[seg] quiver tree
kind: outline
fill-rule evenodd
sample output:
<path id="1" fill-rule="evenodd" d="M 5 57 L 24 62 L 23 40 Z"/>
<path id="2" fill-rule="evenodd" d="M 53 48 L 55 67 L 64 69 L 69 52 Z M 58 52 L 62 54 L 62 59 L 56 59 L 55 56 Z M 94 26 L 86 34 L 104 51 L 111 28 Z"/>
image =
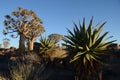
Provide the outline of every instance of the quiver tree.
<path id="1" fill-rule="evenodd" d="M 0 48 L 2 48 L 2 44 L 0 44 Z"/>
<path id="2" fill-rule="evenodd" d="M 64 36 L 56 33 L 52 33 L 54 34 L 51 34 L 47 37 L 50 39 L 54 40 L 56 46 L 57 44 L 57 43 L 65 38 Z"/>
<path id="3" fill-rule="evenodd" d="M 29 46 L 30 48 L 28 49 L 32 50 L 32 47 L 30 47 L 34 45 L 31 45 L 31 42 L 35 42 L 33 41 L 45 31 L 43 27 L 41 26 L 42 22 L 36 15 L 32 10 L 22 9 L 24 8 L 19 7 L 17 11 L 13 11 L 12 14 L 13 15 L 8 15 L 4 16 L 6 17 L 6 20 L 4 20 L 5 29 L 3 30 L 3 34 L 13 33 L 12 34 L 11 36 L 13 37 L 18 37 L 17 36 L 20 35 L 19 45 L 19 49 L 20 51 L 24 51 L 25 47 L 24 40 L 25 42 L 25 37 L 28 41 L 29 44 L 30 42 Z M 16 36 L 15 35 L 14 33 L 16 32 L 17 33 Z"/>
<path id="4" fill-rule="evenodd" d="M 8 48 L 8 47 L 10 44 L 9 40 L 10 42 L 10 39 L 6 38 L 4 38 L 3 41 L 4 48 Z"/>
<path id="5" fill-rule="evenodd" d="M 28 50 L 33 50 L 33 44 L 36 39 L 40 36 L 41 36 L 41 34 L 45 32 L 45 31 L 41 24 L 42 24 L 41 20 L 39 19 L 35 19 L 31 21 L 27 24 L 27 25 L 29 29 L 25 32 L 25 36 L 28 42 Z"/>

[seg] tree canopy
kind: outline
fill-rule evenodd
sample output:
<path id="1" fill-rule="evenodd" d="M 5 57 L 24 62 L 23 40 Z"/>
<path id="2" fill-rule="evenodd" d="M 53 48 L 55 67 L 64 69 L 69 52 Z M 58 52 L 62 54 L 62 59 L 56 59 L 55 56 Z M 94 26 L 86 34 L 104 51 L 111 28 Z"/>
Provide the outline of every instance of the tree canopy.
<path id="1" fill-rule="evenodd" d="M 50 39 L 53 39 L 55 42 L 56 43 L 65 38 L 63 37 L 65 36 L 55 33 L 51 34 L 47 37 Z"/>
<path id="2" fill-rule="evenodd" d="M 37 39 L 44 31 L 45 33 L 44 27 L 42 25 L 43 23 L 40 18 L 38 18 L 36 14 L 31 10 L 24 9 L 20 7 L 19 7 L 17 11 L 13 11 L 12 14 L 13 15 L 7 15 L 5 16 L 6 20 L 4 20 L 5 29 L 3 30 L 3 34 L 5 34 L 5 35 L 9 33 L 13 33 L 12 34 L 11 36 L 13 37 L 17 37 L 19 35 L 27 39 L 30 45 L 31 44 L 35 41 L 33 40 Z M 15 33 L 16 31 L 17 35 L 15 36 L 14 32 Z M 23 41 L 25 40 L 21 39 L 19 39 Z M 20 41 L 19 43 L 21 44 Z"/>

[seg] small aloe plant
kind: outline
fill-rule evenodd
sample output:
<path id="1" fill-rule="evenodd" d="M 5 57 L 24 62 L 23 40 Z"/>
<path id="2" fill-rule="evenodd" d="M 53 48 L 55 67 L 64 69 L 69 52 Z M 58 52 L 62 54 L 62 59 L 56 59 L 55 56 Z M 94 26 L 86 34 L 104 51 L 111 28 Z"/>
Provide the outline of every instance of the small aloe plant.
<path id="1" fill-rule="evenodd" d="M 42 55 L 46 55 L 51 51 L 54 49 L 54 44 L 55 46 L 54 42 L 55 44 L 54 40 L 45 38 L 43 37 L 41 37 L 40 40 L 40 54 Z"/>
<path id="2" fill-rule="evenodd" d="M 73 32 L 68 29 L 67 28 L 68 32 L 68 35 L 64 37 L 66 37 L 67 38 L 63 41 L 66 42 L 62 45 L 66 46 L 66 50 L 68 51 L 69 55 L 68 57 L 70 57 L 70 62 L 73 62 L 74 64 L 77 75 L 76 80 L 90 80 L 91 77 L 92 79 L 93 80 L 95 77 L 95 80 L 100 80 L 103 78 L 99 77 L 102 75 L 98 74 L 101 72 L 102 67 L 101 67 L 104 62 L 102 58 L 101 57 L 102 55 L 103 57 L 106 53 L 103 51 L 107 49 L 107 46 L 114 42 L 116 40 L 112 41 L 107 41 L 108 39 L 112 37 L 113 36 L 111 36 L 107 38 L 105 38 L 108 33 L 108 32 L 103 33 L 105 34 L 101 34 L 101 33 L 106 22 L 104 22 L 104 23 L 93 28 L 93 17 L 90 21 L 90 23 L 87 28 L 86 26 L 85 17 L 83 20 L 83 24 L 79 24 L 79 26 L 76 26 L 78 25 L 74 23 L 74 25 Z"/>

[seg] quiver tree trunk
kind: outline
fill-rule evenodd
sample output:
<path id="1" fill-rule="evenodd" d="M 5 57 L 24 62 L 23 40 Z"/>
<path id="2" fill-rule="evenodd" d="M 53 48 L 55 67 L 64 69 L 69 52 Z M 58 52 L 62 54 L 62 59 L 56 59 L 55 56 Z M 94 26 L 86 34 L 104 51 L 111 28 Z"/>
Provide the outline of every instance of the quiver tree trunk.
<path id="1" fill-rule="evenodd" d="M 20 34 L 19 47 L 19 52 L 23 54 L 25 50 L 25 42 L 24 44 L 25 38 L 23 34 Z"/>
<path id="2" fill-rule="evenodd" d="M 31 51 L 33 50 L 34 42 L 34 40 L 29 40 L 28 43 L 28 50 Z"/>

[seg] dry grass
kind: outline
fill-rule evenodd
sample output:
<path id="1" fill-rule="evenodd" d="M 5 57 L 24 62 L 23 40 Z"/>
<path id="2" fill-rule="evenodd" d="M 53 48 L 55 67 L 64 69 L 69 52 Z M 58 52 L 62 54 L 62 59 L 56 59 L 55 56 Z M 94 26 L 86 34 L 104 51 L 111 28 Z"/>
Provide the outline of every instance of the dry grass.
<path id="1" fill-rule="evenodd" d="M 46 63 L 38 63 L 41 61 L 37 54 L 35 53 L 31 53 L 28 55 L 24 56 L 25 59 L 26 57 L 25 62 L 29 61 L 30 63 L 29 64 L 18 62 L 17 63 L 17 67 L 12 69 L 11 70 L 11 76 L 13 80 L 40 80 L 40 78 L 44 78 L 40 75 L 42 75 L 42 70 L 43 72 L 46 66 Z M 66 57 L 67 56 L 66 51 L 60 48 L 56 48 L 54 51 L 50 51 L 52 52 L 52 54 L 50 53 L 49 59 L 50 57 L 51 61 L 53 61 L 57 59 L 62 59 Z M 0 76 L 0 80 L 10 80 L 6 78 L 8 77 L 4 77 Z M 15 61 L 19 58 L 16 59 L 16 57 L 14 60 L 13 56 L 11 59 L 13 59 L 13 61 Z M 47 74 L 46 75 L 47 77 Z"/>
<path id="2" fill-rule="evenodd" d="M 0 80 L 8 80 L 4 77 L 0 76 Z"/>
<path id="3" fill-rule="evenodd" d="M 10 80 L 10 77 L 9 76 L 2 73 L 0 73 L 0 80 Z"/>
<path id="4" fill-rule="evenodd" d="M 59 48 L 55 49 L 55 50 L 50 57 L 52 61 L 53 60 L 57 58 L 58 59 L 62 59 L 66 57 L 67 57 L 67 52 L 64 50 L 60 48 Z"/>

